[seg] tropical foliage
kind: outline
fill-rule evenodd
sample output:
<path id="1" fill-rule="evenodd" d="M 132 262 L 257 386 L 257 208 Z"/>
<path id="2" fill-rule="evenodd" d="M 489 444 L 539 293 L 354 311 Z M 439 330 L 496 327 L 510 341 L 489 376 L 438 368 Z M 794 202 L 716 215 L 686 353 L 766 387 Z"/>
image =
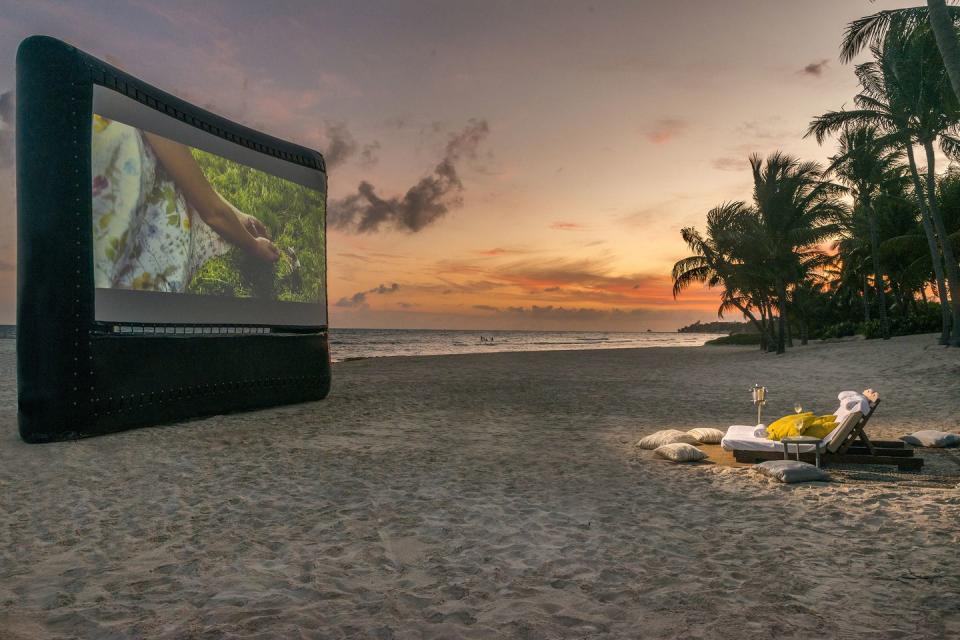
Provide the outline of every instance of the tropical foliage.
<path id="1" fill-rule="evenodd" d="M 927 21 L 926 7 L 882 12 L 850 23 L 841 50 L 846 62 L 868 47 L 873 59 L 854 67 L 861 88 L 851 107 L 813 117 L 808 133 L 822 144 L 834 137 L 838 147 L 827 168 L 777 152 L 764 159 L 754 155 L 749 159 L 754 185 L 752 202 L 725 203 L 708 212 L 705 233 L 689 227 L 680 232 L 693 254 L 674 264 L 674 296 L 696 282 L 721 291 L 720 315 L 737 310 L 759 330 L 761 347 L 782 353 L 798 339 L 841 337 L 860 333 L 870 338 L 940 330 L 942 344 L 960 344 L 960 172 L 936 170 L 937 147 L 952 161 L 960 156 L 960 105 L 938 45 L 946 39 L 942 31 L 935 36 Z M 960 22 L 960 12 L 949 6 L 948 18 Z"/>

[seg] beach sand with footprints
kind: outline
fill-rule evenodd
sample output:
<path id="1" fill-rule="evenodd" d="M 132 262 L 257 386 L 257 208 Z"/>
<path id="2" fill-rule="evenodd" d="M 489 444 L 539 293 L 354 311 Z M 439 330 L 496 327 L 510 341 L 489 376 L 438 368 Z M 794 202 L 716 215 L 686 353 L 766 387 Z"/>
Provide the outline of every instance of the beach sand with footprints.
<path id="1" fill-rule="evenodd" d="M 935 336 L 913 336 L 884 342 L 857 340 L 795 348 L 780 358 L 743 347 L 666 348 L 371 359 L 334 364 L 334 391 L 322 402 L 213 418 L 67 443 L 28 446 L 17 437 L 14 342 L 0 342 L 0 637 L 11 640 L 45 638 L 509 638 L 764 637 L 926 638 L 959 636 L 960 462 L 955 451 L 924 452 L 926 473 L 868 477 L 836 470 L 836 483 L 785 486 L 760 479 L 747 468 L 666 463 L 634 448 L 638 438 L 662 428 L 721 427 L 752 419 L 748 388 L 757 382 L 770 388 L 769 417 L 790 413 L 794 404 L 829 413 L 839 390 L 875 387 L 885 400 L 868 427 L 873 435 L 891 438 L 920 429 L 960 430 L 960 351 L 935 346 Z"/>

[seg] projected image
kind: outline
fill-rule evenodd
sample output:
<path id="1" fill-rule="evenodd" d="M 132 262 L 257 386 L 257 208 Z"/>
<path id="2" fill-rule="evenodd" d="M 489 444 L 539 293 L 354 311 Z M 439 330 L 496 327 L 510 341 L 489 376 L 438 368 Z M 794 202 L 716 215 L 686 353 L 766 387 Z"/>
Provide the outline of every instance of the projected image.
<path id="1" fill-rule="evenodd" d="M 322 192 L 99 115 L 93 115 L 92 182 L 95 286 L 101 288 L 318 303 L 325 301 L 324 219 L 326 202 Z"/>

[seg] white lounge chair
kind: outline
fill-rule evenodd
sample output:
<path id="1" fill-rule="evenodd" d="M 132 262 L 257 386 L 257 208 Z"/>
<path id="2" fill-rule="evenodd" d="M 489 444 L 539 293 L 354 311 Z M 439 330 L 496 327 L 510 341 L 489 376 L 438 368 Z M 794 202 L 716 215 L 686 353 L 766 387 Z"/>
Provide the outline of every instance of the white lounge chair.
<path id="1" fill-rule="evenodd" d="M 881 401 L 877 399 L 869 404 L 867 414 L 857 410 L 846 414 L 835 429 L 820 441 L 821 457 L 824 463 L 872 464 L 895 465 L 901 470 L 919 470 L 923 465 L 923 459 L 913 455 L 913 450 L 904 447 L 901 441 L 871 441 L 863 429 Z M 720 443 L 723 448 L 733 452 L 737 461 L 751 463 L 780 459 L 784 454 L 783 443 L 754 435 L 755 427 L 731 426 Z M 810 461 L 816 458 L 813 444 L 802 445 L 791 445 L 791 452 L 799 448 L 798 458 Z"/>

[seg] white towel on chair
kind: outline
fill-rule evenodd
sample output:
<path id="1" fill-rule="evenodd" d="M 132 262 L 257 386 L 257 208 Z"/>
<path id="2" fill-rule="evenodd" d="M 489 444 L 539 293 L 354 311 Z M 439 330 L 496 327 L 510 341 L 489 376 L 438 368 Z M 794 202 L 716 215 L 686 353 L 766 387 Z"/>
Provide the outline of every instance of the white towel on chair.
<path id="1" fill-rule="evenodd" d="M 767 438 L 766 425 L 761 424 L 756 426 L 740 425 L 733 425 L 729 427 L 726 433 L 726 437 L 738 439 L 749 438 Z"/>
<path id="2" fill-rule="evenodd" d="M 859 411 L 866 415 L 870 410 L 870 404 L 868 399 L 864 396 L 855 392 L 841 392 L 840 397 L 840 406 L 834 413 L 838 422 L 842 422 L 844 418 L 852 412 Z"/>

